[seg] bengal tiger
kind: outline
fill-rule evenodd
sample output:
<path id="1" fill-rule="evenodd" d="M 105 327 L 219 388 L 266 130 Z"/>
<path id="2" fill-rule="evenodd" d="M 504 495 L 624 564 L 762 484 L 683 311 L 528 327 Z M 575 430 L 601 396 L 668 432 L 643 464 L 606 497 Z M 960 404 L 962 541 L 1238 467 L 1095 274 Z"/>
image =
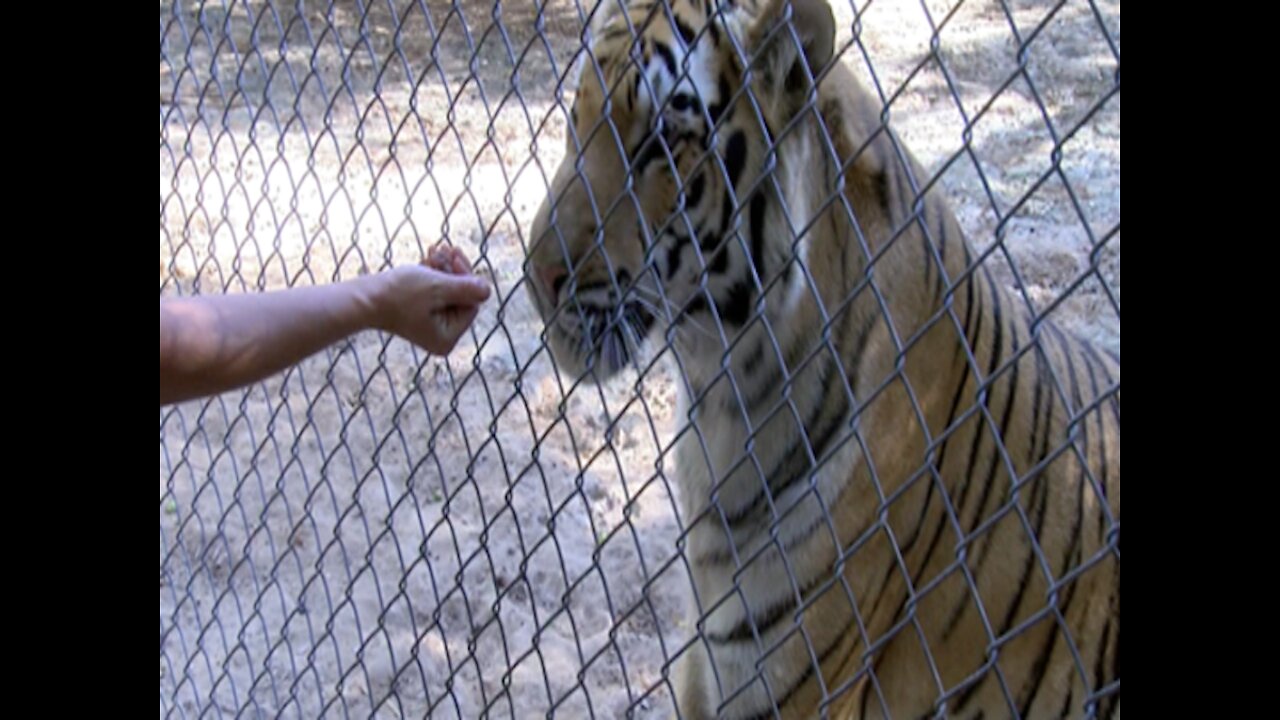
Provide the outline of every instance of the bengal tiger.
<path id="1" fill-rule="evenodd" d="M 1120 355 L 1071 336 L 1002 285 L 968 242 L 942 195 L 885 122 L 881 105 L 834 54 L 834 17 L 825 0 L 602 0 L 597 9 L 570 113 L 567 153 L 531 226 L 525 275 L 559 371 L 599 383 L 657 350 L 673 355 L 681 378 L 675 474 L 693 595 L 687 616 L 697 636 L 676 659 L 674 705 L 680 717 L 1119 717 L 1120 704 Z"/>

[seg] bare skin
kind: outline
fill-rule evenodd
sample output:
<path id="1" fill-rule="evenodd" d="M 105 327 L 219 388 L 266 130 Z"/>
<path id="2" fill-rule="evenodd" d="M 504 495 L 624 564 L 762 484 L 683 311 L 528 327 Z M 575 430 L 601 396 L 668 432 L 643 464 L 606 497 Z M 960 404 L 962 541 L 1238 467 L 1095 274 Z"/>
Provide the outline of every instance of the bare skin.
<path id="1" fill-rule="evenodd" d="M 472 274 L 466 255 L 456 248 L 437 245 L 424 262 L 325 286 L 292 288 L 268 293 L 161 298 L 160 306 L 160 405 L 212 395 L 260 381 L 359 331 L 376 329 L 395 334 L 436 355 L 448 355 L 470 324 L 491 291 L 486 281 Z"/>

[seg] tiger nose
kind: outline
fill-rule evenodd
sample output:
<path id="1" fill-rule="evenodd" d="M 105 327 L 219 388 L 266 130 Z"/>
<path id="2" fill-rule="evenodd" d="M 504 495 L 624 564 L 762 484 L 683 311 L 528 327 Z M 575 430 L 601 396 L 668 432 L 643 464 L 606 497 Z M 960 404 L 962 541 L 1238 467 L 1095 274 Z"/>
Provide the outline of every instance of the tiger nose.
<path id="1" fill-rule="evenodd" d="M 535 268 L 536 275 L 544 293 L 552 305 L 557 304 L 559 291 L 568 275 L 568 269 L 560 263 Z"/>

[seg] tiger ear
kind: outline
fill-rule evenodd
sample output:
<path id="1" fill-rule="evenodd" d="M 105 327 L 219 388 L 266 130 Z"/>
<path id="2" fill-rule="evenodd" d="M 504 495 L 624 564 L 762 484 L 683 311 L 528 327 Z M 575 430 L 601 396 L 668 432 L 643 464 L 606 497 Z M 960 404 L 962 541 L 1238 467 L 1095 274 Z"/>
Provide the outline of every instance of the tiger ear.
<path id="1" fill-rule="evenodd" d="M 588 22 L 586 44 L 590 45 L 596 38 L 600 37 L 604 30 L 614 21 L 620 18 L 628 11 L 629 0 L 598 0 L 594 4 L 594 8 Z"/>
<path id="2" fill-rule="evenodd" d="M 827 0 L 768 0 L 749 31 L 746 48 L 751 56 L 753 68 L 763 71 L 766 85 L 791 93 L 807 89 L 810 77 L 817 75 L 832 59 L 835 39 L 835 20 Z"/>

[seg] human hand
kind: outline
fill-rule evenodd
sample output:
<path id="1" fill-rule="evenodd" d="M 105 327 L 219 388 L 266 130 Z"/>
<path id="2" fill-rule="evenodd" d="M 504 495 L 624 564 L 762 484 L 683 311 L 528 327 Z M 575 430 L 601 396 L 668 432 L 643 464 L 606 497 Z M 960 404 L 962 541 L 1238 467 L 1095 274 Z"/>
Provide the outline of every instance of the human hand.
<path id="1" fill-rule="evenodd" d="M 460 249 L 440 243 L 433 247 L 422 264 L 397 267 L 385 273 L 382 291 L 377 302 L 380 328 L 404 338 L 436 355 L 447 355 L 474 320 L 482 303 L 489 297 L 489 284 L 471 272 L 470 263 Z"/>

